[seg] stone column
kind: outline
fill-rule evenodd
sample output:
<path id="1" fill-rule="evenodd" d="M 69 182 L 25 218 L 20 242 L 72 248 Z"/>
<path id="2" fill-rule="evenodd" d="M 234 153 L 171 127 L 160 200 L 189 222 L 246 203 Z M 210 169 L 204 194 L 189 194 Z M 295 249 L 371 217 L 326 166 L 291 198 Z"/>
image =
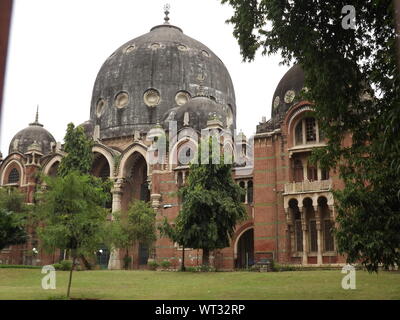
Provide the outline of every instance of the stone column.
<path id="1" fill-rule="evenodd" d="M 323 264 L 322 251 L 322 230 L 321 225 L 322 223 L 321 218 L 322 216 L 321 207 L 317 205 L 318 206 L 314 206 L 316 220 L 317 238 L 317 244 L 318 248 L 317 257 L 317 263 L 318 265 L 322 265 Z"/>
<path id="2" fill-rule="evenodd" d="M 294 216 L 293 209 L 289 207 L 290 208 L 285 208 L 286 217 L 286 221 L 287 241 L 287 249 L 286 247 L 287 253 L 287 257 L 288 261 L 290 261 L 290 257 L 295 247 L 294 244 L 295 244 L 294 233 L 294 225 L 293 220 Z"/>
<path id="3" fill-rule="evenodd" d="M 307 255 L 308 249 L 308 239 L 307 235 L 308 235 L 307 229 L 306 212 L 306 207 L 302 206 L 304 207 L 299 207 L 299 209 L 301 213 L 302 231 L 303 235 L 303 250 L 302 263 L 303 265 L 307 265 L 308 263 L 308 259 Z"/>
<path id="4" fill-rule="evenodd" d="M 336 214 L 334 205 L 330 205 L 329 208 L 330 217 L 334 224 L 334 227 L 337 228 L 338 228 L 338 224 L 336 220 Z M 337 251 L 337 246 L 336 237 L 333 237 L 334 241 L 334 250 Z"/>
<path id="5" fill-rule="evenodd" d="M 123 183 L 123 179 L 117 179 L 112 189 L 111 188 L 112 198 L 112 213 L 120 211 L 122 206 L 122 204 L 121 206 L 123 190 L 122 192 Z M 110 254 L 109 262 L 108 267 L 109 270 L 117 270 L 121 269 L 121 260 L 119 256 L 119 249 L 117 248 L 112 248 Z M 113 221 L 113 216 L 112 219 Z"/>

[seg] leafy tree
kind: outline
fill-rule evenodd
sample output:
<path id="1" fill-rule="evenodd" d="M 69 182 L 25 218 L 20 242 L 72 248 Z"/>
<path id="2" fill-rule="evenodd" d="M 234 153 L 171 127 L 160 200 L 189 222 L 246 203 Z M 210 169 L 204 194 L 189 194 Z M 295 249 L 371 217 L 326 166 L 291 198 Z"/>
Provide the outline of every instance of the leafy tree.
<path id="1" fill-rule="evenodd" d="M 224 159 L 222 155 L 219 163 L 214 157 L 213 159 L 211 139 L 202 141 L 201 144 L 209 143 L 209 164 L 201 164 L 201 145 L 197 154 L 198 164 L 192 162 L 190 166 L 190 171 L 187 185 L 181 188 L 180 193 L 183 199 L 182 208 L 175 222 L 176 228 L 174 233 L 170 234 L 174 240 L 182 245 L 196 249 L 202 249 L 203 253 L 202 260 L 204 265 L 209 266 L 209 255 L 212 250 L 228 247 L 237 223 L 245 219 L 247 215 L 245 209 L 240 200 L 240 197 L 243 191 L 234 181 L 232 177 L 232 165 L 228 164 L 224 164 Z"/>
<path id="2" fill-rule="evenodd" d="M 14 245 L 26 243 L 27 239 L 27 234 L 25 229 L 26 225 L 26 214 L 28 210 L 27 206 L 24 203 L 24 195 L 16 189 L 10 188 L 0 188 L 0 250 L 10 245 Z"/>
<path id="3" fill-rule="evenodd" d="M 37 209 L 37 215 L 41 225 L 38 229 L 38 235 L 41 240 L 41 244 L 47 251 L 52 252 L 58 248 L 66 248 L 71 251 L 72 259 L 72 265 L 68 285 L 67 295 L 69 298 L 72 279 L 72 273 L 75 267 L 77 257 L 82 254 L 93 254 L 97 249 L 99 244 L 103 242 L 106 225 L 106 218 L 107 212 L 104 208 L 104 204 L 107 200 L 107 195 L 98 184 L 92 184 L 93 177 L 76 172 L 72 172 L 63 177 L 51 178 L 46 178 L 47 190 L 41 196 Z"/>
<path id="4" fill-rule="evenodd" d="M 114 213 L 114 222 L 108 226 L 111 230 L 109 233 L 109 242 L 111 242 L 114 247 L 126 249 L 125 260 L 125 268 L 128 269 L 129 248 L 140 243 L 150 247 L 156 240 L 156 230 L 155 221 L 156 213 L 149 203 L 137 200 L 131 203 L 127 213 Z"/>
<path id="5" fill-rule="evenodd" d="M 346 254 L 349 263 L 361 261 L 370 271 L 377 271 L 380 263 L 387 267 L 400 264 L 400 201 L 399 197 L 400 183 L 400 102 L 400 91 L 399 70 L 396 64 L 396 37 L 393 0 L 339 0 L 334 2 L 327 0 L 293 1 L 283 0 L 221 0 L 222 3 L 229 3 L 234 9 L 234 14 L 228 22 L 234 24 L 234 35 L 238 40 L 244 60 L 252 61 L 258 49 L 262 48 L 263 54 L 281 54 L 284 64 L 294 61 L 302 66 L 305 73 L 305 86 L 310 89 L 303 97 L 315 103 L 316 115 L 329 142 L 327 147 L 319 150 L 313 154 L 314 161 L 318 159 L 323 167 L 338 167 L 345 186 L 344 190 L 335 192 L 339 226 L 336 234 L 340 252 Z M 355 6 L 356 28 L 346 28 L 350 11 L 342 10 L 347 5 Z M 352 139 L 350 145 L 343 144 L 344 138 L 350 135 Z"/>
<path id="6" fill-rule="evenodd" d="M 63 147 L 64 150 L 67 154 L 67 156 L 63 158 L 58 169 L 58 174 L 61 176 L 65 176 L 72 171 L 77 171 L 83 174 L 89 174 L 92 166 L 93 159 L 92 155 L 92 151 L 93 141 L 85 135 L 83 127 L 79 126 L 75 128 L 74 123 L 69 123 L 68 125 L 66 134 L 64 138 L 65 143 Z"/>
<path id="7" fill-rule="evenodd" d="M 64 144 L 63 149 L 67 154 L 61 161 L 60 165 L 57 172 L 59 176 L 64 177 L 73 172 L 78 172 L 83 175 L 89 175 L 92 167 L 93 159 L 92 146 L 93 148 L 93 140 L 85 134 L 83 127 L 79 126 L 75 127 L 73 123 L 68 123 L 67 130 L 64 139 Z M 109 193 L 113 183 L 108 179 L 98 179 L 92 176 L 87 176 L 92 185 L 102 189 L 105 193 Z M 86 268 L 91 269 L 92 267 L 88 260 L 86 258 L 82 253 L 79 257 L 85 265 Z"/>

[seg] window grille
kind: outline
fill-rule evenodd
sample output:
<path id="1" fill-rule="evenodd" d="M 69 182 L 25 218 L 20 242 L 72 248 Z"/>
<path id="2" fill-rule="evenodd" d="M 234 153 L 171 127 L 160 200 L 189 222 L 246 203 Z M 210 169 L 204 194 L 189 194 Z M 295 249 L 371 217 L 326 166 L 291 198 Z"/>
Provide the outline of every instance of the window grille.
<path id="1" fill-rule="evenodd" d="M 312 142 L 316 141 L 316 123 L 314 118 L 307 118 L 305 119 L 306 127 L 306 142 Z"/>
<path id="2" fill-rule="evenodd" d="M 14 183 L 19 183 L 20 177 L 20 175 L 17 169 L 15 168 L 13 168 L 10 173 L 8 177 L 8 182 L 9 184 Z"/>

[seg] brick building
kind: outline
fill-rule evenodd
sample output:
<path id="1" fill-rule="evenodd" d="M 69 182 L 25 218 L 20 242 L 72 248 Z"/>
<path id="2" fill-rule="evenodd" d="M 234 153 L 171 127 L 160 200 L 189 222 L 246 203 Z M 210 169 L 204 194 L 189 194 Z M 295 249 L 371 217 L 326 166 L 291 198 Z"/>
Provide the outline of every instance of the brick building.
<path id="1" fill-rule="evenodd" d="M 230 248 L 212 252 L 211 261 L 216 267 L 222 269 L 247 268 L 263 258 L 269 258 L 281 263 L 316 265 L 344 263 L 343 257 L 338 256 L 331 229 L 335 222 L 335 211 L 331 190 L 342 187 L 334 172 L 327 172 L 307 161 L 312 149 L 324 145 L 324 139 L 312 114 L 312 103 L 300 100 L 300 91 L 304 89 L 304 77 L 302 69 L 296 65 L 291 68 L 278 84 L 273 101 L 272 116 L 269 121 L 263 120 L 257 127 L 257 134 L 247 141 L 243 135 L 235 135 L 236 123 L 236 106 L 234 88 L 228 71 L 222 61 L 205 45 L 185 35 L 180 28 L 169 24 L 167 17 L 165 23 L 155 27 L 148 33 L 126 43 L 116 50 L 101 67 L 94 85 L 89 120 L 82 125 L 86 133 L 94 139 L 92 175 L 111 178 L 113 183 L 111 211 L 126 210 L 133 199 L 150 200 L 159 220 L 165 216 L 172 222 L 179 212 L 180 202 L 176 192 L 185 182 L 189 172 L 188 162 L 195 153 L 196 137 L 205 129 L 220 133 L 230 133 L 235 139 L 221 139 L 225 150 L 241 150 L 240 157 L 245 160 L 244 164 L 235 168 L 232 174 L 239 185 L 247 191 L 243 198 L 249 219 L 237 226 Z M 0 186 L 20 187 L 26 194 L 26 201 L 32 203 L 37 181 L 35 173 L 39 171 L 47 175 L 56 175 L 59 162 L 65 154 L 62 147 L 40 123 L 37 115 L 35 121 L 16 135 L 10 143 L 8 156 L 0 160 Z M 158 239 L 152 252 L 140 244 L 130 250 L 135 268 L 145 268 L 150 257 L 160 261 L 169 260 L 177 267 L 184 252 L 187 266 L 201 264 L 201 250 L 182 249 L 167 239 Z M 46 254 L 40 250 L 40 245 L 33 231 L 28 244 L 7 248 L 0 253 L 1 263 L 18 264 L 46 264 L 55 262 L 62 258 L 62 253 Z M 122 253 L 115 249 L 110 255 L 106 249 L 100 262 L 113 269 L 121 268 Z M 163 132 L 170 142 L 161 162 L 153 164 L 151 155 L 161 155 L 153 148 Z M 32 255 L 33 248 L 39 248 L 39 254 Z"/>

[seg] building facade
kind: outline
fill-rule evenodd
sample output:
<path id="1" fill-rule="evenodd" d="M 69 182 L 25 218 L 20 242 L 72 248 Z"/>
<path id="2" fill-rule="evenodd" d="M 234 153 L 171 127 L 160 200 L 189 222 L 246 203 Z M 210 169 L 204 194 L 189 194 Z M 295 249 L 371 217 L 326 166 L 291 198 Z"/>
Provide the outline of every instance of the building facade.
<path id="1" fill-rule="evenodd" d="M 242 200 L 248 213 L 248 219 L 237 226 L 230 247 L 212 252 L 211 261 L 219 269 L 247 268 L 265 258 L 286 264 L 317 265 L 344 263 L 344 258 L 338 255 L 332 229 L 335 223 L 334 202 L 331 191 L 342 186 L 334 171 L 328 172 L 310 163 L 308 159 L 313 149 L 324 145 L 325 140 L 312 113 L 312 103 L 300 100 L 300 93 L 304 86 L 304 73 L 298 65 L 293 66 L 281 80 L 274 95 L 271 119 L 262 121 L 257 127 L 257 134 L 248 141 L 242 134 L 236 135 L 236 107 L 234 87 L 228 71 L 222 61 L 205 45 L 185 35 L 181 29 L 170 24 L 167 17 L 164 24 L 152 28 L 150 32 L 126 43 L 116 50 L 101 67 L 94 85 L 89 120 L 83 124 L 86 134 L 94 139 L 92 174 L 99 177 L 108 177 L 113 181 L 111 211 L 127 210 L 130 203 L 135 199 L 150 201 L 159 221 L 166 217 L 172 223 L 180 211 L 181 202 L 176 193 L 185 183 L 189 173 L 189 162 L 195 153 L 196 139 L 205 129 L 222 134 L 230 133 L 235 139 L 222 138 L 223 150 L 241 150 L 240 157 L 246 161 L 243 165 L 236 165 L 232 173 L 237 183 L 246 190 Z M 32 204 L 38 183 L 37 173 L 54 176 L 64 153 L 62 147 L 40 123 L 37 115 L 35 121 L 14 136 L 10 144 L 8 156 L 0 159 L 0 185 L 20 188 L 26 195 L 26 201 Z M 157 239 L 153 251 L 140 244 L 130 249 L 134 268 L 146 268 L 148 259 L 168 260 L 177 268 L 184 253 L 186 265 L 201 265 L 201 250 L 183 249 L 166 238 Z M 40 250 L 40 244 L 33 230 L 29 241 L 26 245 L 12 246 L 1 251 L 0 256 L 1 263 L 16 264 L 47 264 L 56 262 L 64 257 L 59 251 L 50 256 Z M 111 269 L 121 269 L 123 253 L 115 250 L 101 260 Z M 155 155 L 160 159 L 159 149 L 155 149 L 155 145 L 160 146 L 161 133 L 165 133 L 169 142 L 161 161 L 152 161 Z M 39 248 L 39 253 L 32 255 L 33 248 Z"/>

